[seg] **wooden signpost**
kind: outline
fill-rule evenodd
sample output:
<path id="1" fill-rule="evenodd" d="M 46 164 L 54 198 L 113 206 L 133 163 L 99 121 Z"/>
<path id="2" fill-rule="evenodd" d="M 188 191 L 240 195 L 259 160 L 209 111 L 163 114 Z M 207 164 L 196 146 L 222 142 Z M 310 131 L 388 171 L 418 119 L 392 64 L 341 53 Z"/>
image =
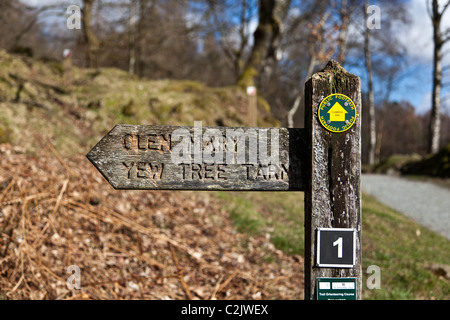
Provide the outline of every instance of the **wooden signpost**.
<path id="1" fill-rule="evenodd" d="M 305 152 L 306 133 L 304 129 L 264 128 L 248 128 L 152 126 L 117 125 L 86 155 L 115 189 L 170 190 L 236 190 L 259 191 L 304 191 L 306 187 Z M 276 161 L 271 161 L 272 142 L 275 138 L 279 146 L 276 150 L 278 154 Z M 260 151 L 268 153 L 266 163 L 260 161 Z M 194 150 L 197 145 L 198 153 Z"/>
<path id="2" fill-rule="evenodd" d="M 360 152 L 361 106 L 360 81 L 358 77 L 349 73 L 334 61 L 330 61 L 322 72 L 317 73 L 305 84 L 305 129 L 202 127 L 199 122 L 190 127 L 117 125 L 86 155 L 114 188 L 131 190 L 190 190 L 305 191 L 305 299 L 361 299 L 362 278 L 361 263 L 361 200 L 360 181 L 361 163 Z M 338 116 L 328 110 L 338 110 Z"/>

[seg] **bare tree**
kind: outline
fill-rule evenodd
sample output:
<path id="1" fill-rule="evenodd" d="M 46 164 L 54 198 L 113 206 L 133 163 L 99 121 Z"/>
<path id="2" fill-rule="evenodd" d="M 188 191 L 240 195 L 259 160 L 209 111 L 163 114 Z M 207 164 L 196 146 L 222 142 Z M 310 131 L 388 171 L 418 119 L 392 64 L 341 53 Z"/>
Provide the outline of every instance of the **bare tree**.
<path id="1" fill-rule="evenodd" d="M 238 80 L 238 84 L 242 86 L 251 86 L 256 85 L 256 80 L 264 77 L 269 78 L 273 70 L 273 63 L 280 59 L 280 47 L 283 29 L 283 22 L 286 16 L 292 0 L 259 0 L 259 21 L 258 26 L 254 34 L 254 43 L 248 60 Z"/>
<path id="2" fill-rule="evenodd" d="M 131 0 L 129 4 L 129 12 L 130 10 L 129 17 L 129 68 L 128 72 L 131 74 L 135 74 L 136 62 L 136 56 L 137 48 L 136 43 L 137 39 L 137 28 L 136 24 L 137 20 L 137 1 L 135 0 Z"/>
<path id="3" fill-rule="evenodd" d="M 450 40 L 450 29 L 448 29 L 444 32 L 441 31 L 441 25 L 442 17 L 450 4 L 449 0 L 440 8 L 438 0 L 432 0 L 431 10 L 428 3 L 428 12 L 432 22 L 433 28 L 433 40 L 434 44 L 433 65 L 433 81 L 432 104 L 431 117 L 429 127 L 429 153 L 436 153 L 439 151 L 440 143 L 441 119 L 441 103 L 442 73 L 442 59 L 443 57 L 442 48 L 445 43 Z"/>
<path id="4" fill-rule="evenodd" d="M 87 52 L 88 50 L 87 59 L 89 67 L 94 68 L 98 67 L 98 55 L 100 48 L 100 41 L 97 36 L 93 29 L 92 22 L 92 16 L 93 4 L 95 0 L 83 0 L 82 19 L 83 30 L 85 42 L 87 46 Z"/>
<path id="5" fill-rule="evenodd" d="M 145 22 L 147 16 L 152 16 L 152 12 L 154 7 L 154 1 L 151 2 L 151 6 L 148 5 L 149 0 L 138 0 L 138 4 L 139 8 L 138 7 L 139 15 L 138 20 L 136 28 L 135 49 L 135 62 L 134 71 L 137 75 L 142 76 L 144 75 L 144 71 L 143 62 L 145 53 L 145 49 L 147 44 L 147 37 L 145 36 L 146 30 Z"/>
<path id="6" fill-rule="evenodd" d="M 287 120 L 289 129 L 294 127 L 294 117 L 303 99 L 304 93 L 303 87 L 306 82 L 312 75 L 316 66 L 320 63 L 326 62 L 331 56 L 334 52 L 334 50 L 327 50 L 325 44 L 326 40 L 325 31 L 325 25 L 328 18 L 331 12 L 324 12 L 322 9 L 321 19 L 313 26 L 311 26 L 311 33 L 309 39 L 309 56 L 310 54 L 309 62 L 305 76 L 301 83 L 300 88 L 295 98 L 294 102 L 287 115 Z M 321 8 L 325 9 L 325 5 Z"/>
<path id="7" fill-rule="evenodd" d="M 372 165 L 375 163 L 376 147 L 376 140 L 377 136 L 376 129 L 375 107 L 374 94 L 373 83 L 372 62 L 370 46 L 370 29 L 366 24 L 364 34 L 364 48 L 366 67 L 368 79 L 368 88 L 369 120 L 369 137 L 370 135 L 369 144 L 369 164 Z M 364 21 L 368 21 L 368 12 L 369 2 L 370 1 L 366 0 L 364 6 Z"/>
<path id="8" fill-rule="evenodd" d="M 213 32 L 218 35 L 217 40 L 227 62 L 231 67 L 236 81 L 240 75 L 243 69 L 250 38 L 251 37 L 250 26 L 251 20 L 254 19 L 257 12 L 257 0 L 241 0 L 238 2 L 234 0 L 230 1 L 216 0 L 207 0 L 208 8 L 208 16 L 210 16 L 211 22 L 205 29 L 209 29 Z M 230 19 L 230 16 L 235 16 L 237 19 Z"/>
<path id="9" fill-rule="evenodd" d="M 38 6 L 34 6 L 26 5 L 19 1 L 14 1 L 0 0 L 0 47 L 13 51 L 17 50 L 24 49 L 30 53 L 39 47 L 44 47 L 47 45 L 43 41 L 40 27 L 40 22 L 51 16 L 57 16 L 63 14 L 64 11 L 60 10 L 59 6 L 55 4 L 50 4 Z M 32 41 L 30 42 L 30 38 L 37 41 Z"/>
<path id="10" fill-rule="evenodd" d="M 337 60 L 342 66 L 345 62 L 347 53 L 347 46 L 349 30 L 349 27 L 351 23 L 351 18 L 358 2 L 357 0 L 340 0 L 335 2 L 333 6 L 338 6 L 339 22 L 334 26 L 338 30 L 337 41 Z"/>

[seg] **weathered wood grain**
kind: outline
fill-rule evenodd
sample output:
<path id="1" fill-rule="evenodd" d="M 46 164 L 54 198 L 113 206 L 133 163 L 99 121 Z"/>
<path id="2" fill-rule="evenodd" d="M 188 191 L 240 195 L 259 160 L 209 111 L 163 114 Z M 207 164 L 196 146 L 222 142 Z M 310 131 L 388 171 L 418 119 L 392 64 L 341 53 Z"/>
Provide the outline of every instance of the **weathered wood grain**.
<path id="1" fill-rule="evenodd" d="M 357 296 L 361 300 L 361 192 L 360 185 L 361 163 L 361 141 L 360 137 L 361 125 L 361 106 L 360 79 L 356 76 L 349 73 L 334 61 L 330 61 L 322 72 L 314 74 L 305 86 L 305 123 L 308 140 L 307 146 L 309 155 L 307 168 L 308 174 L 308 184 L 305 194 L 305 299 L 316 299 L 316 293 L 315 282 L 317 277 L 357 277 Z M 317 228 L 353 228 L 357 229 L 356 250 L 356 262 L 355 267 L 350 269 L 328 268 L 319 268 L 315 266 L 316 256 L 316 232 Z M 321 125 L 317 115 L 317 111 L 321 101 L 329 95 L 335 93 L 340 93 L 349 97 L 356 105 L 358 117 L 353 127 L 347 131 L 342 133 L 329 132 Z"/>
<path id="2" fill-rule="evenodd" d="M 271 144 L 271 129 L 279 131 L 279 166 L 258 163 L 250 164 L 227 163 L 225 150 L 223 162 L 212 163 L 194 163 L 195 156 L 192 156 L 192 162 L 183 164 L 173 163 L 172 154 L 177 149 L 177 145 L 181 140 L 172 139 L 173 132 L 178 129 L 186 129 L 194 138 L 194 127 L 157 126 L 117 125 L 87 154 L 88 158 L 115 189 L 142 190 L 232 190 L 267 191 L 303 191 L 305 187 L 305 177 L 303 167 L 306 162 L 306 135 L 304 129 L 266 128 L 236 128 L 218 127 L 214 128 L 202 127 L 202 136 L 207 129 L 218 129 L 225 139 L 228 130 L 235 130 L 240 129 L 251 137 L 258 136 L 259 130 L 267 131 L 267 147 L 270 156 Z M 261 150 L 247 141 L 245 150 L 247 159 Z M 206 146 L 209 139 L 203 139 L 202 151 Z"/>

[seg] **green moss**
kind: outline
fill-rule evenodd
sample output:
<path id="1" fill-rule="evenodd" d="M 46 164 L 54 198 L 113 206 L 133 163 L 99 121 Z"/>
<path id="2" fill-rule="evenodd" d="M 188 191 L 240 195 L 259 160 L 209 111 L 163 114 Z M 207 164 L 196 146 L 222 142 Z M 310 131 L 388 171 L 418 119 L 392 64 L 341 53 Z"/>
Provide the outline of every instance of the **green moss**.
<path id="1" fill-rule="evenodd" d="M 205 85 L 201 83 L 197 82 L 189 81 L 182 81 L 184 82 L 180 82 L 181 88 L 180 88 L 182 92 L 189 93 L 202 93 L 205 89 Z"/>
<path id="2" fill-rule="evenodd" d="M 384 159 L 374 166 L 373 169 L 369 170 L 375 173 L 380 173 L 384 174 L 389 173 L 399 173 L 404 165 L 411 162 L 420 160 L 422 158 L 418 155 L 393 155 L 385 159 Z"/>
<path id="3" fill-rule="evenodd" d="M 126 117 L 131 117 L 135 115 L 136 111 L 135 110 L 134 101 L 132 98 L 126 105 L 122 106 L 121 111 L 122 115 Z"/>
<path id="4" fill-rule="evenodd" d="M 166 80 L 164 84 L 165 84 L 164 88 L 162 88 L 162 92 L 166 93 L 169 92 L 175 93 L 174 92 L 182 94 L 185 93 L 195 93 L 193 94 L 203 93 L 207 88 L 205 85 L 199 82 L 186 80 L 180 81 L 178 81 Z"/>
<path id="5" fill-rule="evenodd" d="M 409 175 L 423 175 L 435 177 L 446 178 L 450 178 L 450 143 L 448 145 L 441 149 L 437 154 L 433 155 L 428 155 L 423 159 L 409 162 L 404 165 L 401 169 L 402 174 Z"/>
<path id="6" fill-rule="evenodd" d="M 12 130 L 8 127 L 6 126 L 0 125 L 0 143 L 12 143 L 13 134 Z"/>
<path id="7" fill-rule="evenodd" d="M 62 63 L 56 61 L 52 61 L 48 63 L 48 65 L 51 71 L 59 76 L 63 76 L 65 69 L 64 71 L 64 67 Z"/>
<path id="8" fill-rule="evenodd" d="M 246 88 L 250 86 L 254 86 L 254 79 L 257 77 L 258 73 L 256 69 L 250 66 L 249 66 L 244 69 L 244 70 L 239 78 L 237 83 L 239 87 L 240 87 L 244 90 L 246 90 Z"/>

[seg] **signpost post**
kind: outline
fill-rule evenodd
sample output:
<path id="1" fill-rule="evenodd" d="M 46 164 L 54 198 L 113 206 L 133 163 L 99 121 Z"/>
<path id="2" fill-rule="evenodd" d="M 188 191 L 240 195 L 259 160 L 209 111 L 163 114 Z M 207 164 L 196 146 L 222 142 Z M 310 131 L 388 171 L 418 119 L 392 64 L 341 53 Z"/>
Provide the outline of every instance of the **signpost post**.
<path id="1" fill-rule="evenodd" d="M 356 76 L 349 73 L 334 61 L 330 61 L 322 72 L 314 74 L 305 86 L 305 126 L 309 137 L 307 142 L 308 154 L 308 185 L 305 195 L 305 299 L 317 299 L 317 278 L 356 278 L 356 293 L 357 299 L 361 299 L 362 286 L 361 233 L 361 192 L 360 188 L 361 162 L 361 140 L 360 136 L 361 126 L 361 106 L 360 79 Z M 335 252 L 336 258 L 328 266 L 318 265 L 317 260 L 317 236 L 322 234 L 321 228 L 325 228 L 332 232 L 331 239 L 325 243 L 329 246 L 319 251 Z M 347 229 L 354 238 L 353 246 L 354 254 L 353 266 L 346 261 L 348 249 L 345 235 L 338 232 L 342 229 Z M 337 103 L 346 109 L 345 118 L 338 121 L 332 121 L 329 111 Z M 337 266 L 341 259 L 343 266 Z M 340 257 L 338 250 L 342 250 Z M 324 257 L 319 257 L 321 262 Z"/>
<path id="2" fill-rule="evenodd" d="M 248 86 L 247 89 L 248 103 L 247 112 L 249 125 L 252 127 L 256 127 L 257 125 L 257 91 L 256 87 L 252 86 Z"/>
<path id="3" fill-rule="evenodd" d="M 305 191 L 305 299 L 361 299 L 361 203 L 360 182 L 361 160 L 360 155 L 361 99 L 359 78 L 345 71 L 337 62 L 331 61 L 323 71 L 312 76 L 305 86 L 305 116 L 306 129 L 204 127 L 198 122 L 192 127 L 117 125 L 86 155 L 114 188 L 130 190 L 203 190 L 280 191 Z"/>

